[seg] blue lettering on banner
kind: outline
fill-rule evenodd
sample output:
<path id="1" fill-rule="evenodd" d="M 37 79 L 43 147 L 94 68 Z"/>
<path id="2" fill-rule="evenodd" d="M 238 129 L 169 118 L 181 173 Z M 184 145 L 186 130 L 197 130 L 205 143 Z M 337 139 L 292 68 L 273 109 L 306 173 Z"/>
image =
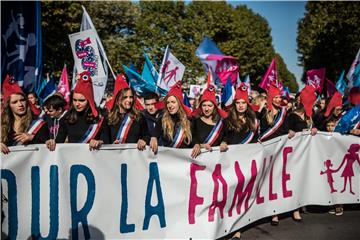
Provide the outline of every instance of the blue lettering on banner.
<path id="1" fill-rule="evenodd" d="M 166 226 L 164 204 L 161 188 L 158 167 L 157 163 L 150 163 L 149 179 L 148 180 L 147 190 L 145 204 L 145 214 L 143 226 L 143 230 L 147 230 L 149 227 L 150 218 L 154 215 L 157 215 L 159 219 L 161 228 L 167 227 Z M 155 206 L 151 206 L 151 200 L 153 185 L 153 184 L 155 180 L 158 204 Z"/>
<path id="2" fill-rule="evenodd" d="M 90 234 L 87 220 L 87 216 L 91 209 L 93 205 L 95 196 L 95 179 L 93 174 L 89 168 L 85 166 L 81 165 L 73 165 L 70 170 L 70 197 L 71 211 L 72 231 L 71 229 L 72 235 L 72 239 L 77 240 L 78 238 L 78 224 L 81 223 L 84 231 L 84 235 L 85 239 L 90 239 Z M 87 195 L 86 200 L 82 209 L 77 210 L 77 197 L 78 175 L 81 174 L 85 177 L 87 184 Z"/>
<path id="3" fill-rule="evenodd" d="M 5 179 L 7 181 L 8 187 L 8 208 L 9 214 L 8 212 L 9 217 L 8 222 L 9 229 L 8 230 L 8 235 L 9 239 L 16 239 L 17 235 L 18 227 L 17 203 L 17 191 L 16 178 L 14 174 L 14 173 L 9 170 L 5 169 L 1 169 L 1 179 Z"/>
<path id="4" fill-rule="evenodd" d="M 121 204 L 120 223 L 120 233 L 125 233 L 134 232 L 135 230 L 135 224 L 127 224 L 126 219 L 127 221 L 128 206 L 127 187 L 127 164 L 121 164 L 121 196 L 122 200 Z"/>
<path id="5" fill-rule="evenodd" d="M 50 205 L 50 226 L 49 233 L 47 237 L 42 237 L 40 231 L 40 180 L 39 167 L 35 166 L 31 168 L 31 178 L 32 200 L 32 213 L 31 230 L 33 239 L 56 239 L 58 234 L 59 226 L 59 189 L 58 170 L 58 166 L 54 165 L 50 167 L 50 201 L 49 199 Z"/>

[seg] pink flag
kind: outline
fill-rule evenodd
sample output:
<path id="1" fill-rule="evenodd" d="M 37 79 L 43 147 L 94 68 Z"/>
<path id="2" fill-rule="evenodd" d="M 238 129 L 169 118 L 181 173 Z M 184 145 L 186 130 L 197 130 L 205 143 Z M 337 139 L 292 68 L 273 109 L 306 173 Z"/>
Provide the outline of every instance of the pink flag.
<path id="1" fill-rule="evenodd" d="M 69 105 L 70 99 L 70 90 L 67 71 L 66 65 L 64 65 L 64 68 L 63 68 L 59 83 L 57 90 L 59 92 L 64 96 L 64 98 Z"/>
<path id="2" fill-rule="evenodd" d="M 283 87 L 282 83 L 280 82 L 278 77 L 277 66 L 275 58 L 273 58 L 271 63 L 268 69 L 259 85 L 259 87 L 260 87 L 265 90 L 268 90 L 269 86 L 272 84 L 274 85 L 282 91 Z"/>
<path id="3" fill-rule="evenodd" d="M 309 70 L 307 71 L 307 75 L 306 84 L 314 87 L 318 93 L 321 93 L 324 85 L 325 77 L 325 73 L 326 69 L 324 68 L 320 68 L 322 69 L 315 69 Z"/>
<path id="4" fill-rule="evenodd" d="M 327 85 L 326 83 L 327 89 L 326 87 L 327 93 L 327 97 L 330 97 L 334 95 L 334 94 L 337 90 L 336 86 L 334 84 L 331 80 L 327 79 L 326 80 Z"/>

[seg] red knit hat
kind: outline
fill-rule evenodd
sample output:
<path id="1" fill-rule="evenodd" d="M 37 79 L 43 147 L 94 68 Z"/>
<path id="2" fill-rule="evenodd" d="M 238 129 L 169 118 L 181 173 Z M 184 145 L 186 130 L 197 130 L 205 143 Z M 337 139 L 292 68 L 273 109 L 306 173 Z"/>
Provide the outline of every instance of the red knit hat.
<path id="1" fill-rule="evenodd" d="M 111 100 L 107 102 L 106 106 L 108 110 L 112 110 L 113 107 L 116 100 L 116 97 L 119 92 L 126 88 L 130 88 L 128 84 L 124 75 L 120 74 L 118 74 L 116 79 L 115 82 L 114 90 L 112 99 Z"/>
<path id="2" fill-rule="evenodd" d="M 267 97 L 267 108 L 270 110 L 272 110 L 272 102 L 275 96 L 281 95 L 281 93 L 280 89 L 275 86 L 276 85 L 271 84 L 269 87 Z"/>
<path id="3" fill-rule="evenodd" d="M 86 71 L 83 72 L 79 74 L 79 78 L 76 84 L 74 91 L 74 93 L 79 93 L 83 95 L 87 99 L 91 109 L 93 115 L 96 117 L 98 116 L 98 112 L 95 105 L 94 98 L 93 88 L 92 84 L 92 80 L 90 74 L 90 72 Z"/>
<path id="4" fill-rule="evenodd" d="M 332 97 L 328 105 L 325 113 L 324 116 L 327 117 L 329 116 L 331 111 L 336 107 L 341 107 L 342 105 L 342 96 L 340 92 L 336 91 Z"/>
<path id="5" fill-rule="evenodd" d="M 354 87 L 350 90 L 349 95 L 349 100 L 351 104 L 356 105 L 360 104 L 360 87 Z"/>
<path id="6" fill-rule="evenodd" d="M 204 90 L 204 91 L 201 97 L 199 106 L 193 112 L 193 116 L 197 116 L 200 114 L 201 110 L 201 104 L 205 101 L 211 101 L 214 105 L 214 106 L 221 118 L 225 118 L 227 117 L 227 113 L 223 110 L 219 108 L 218 108 L 215 94 L 215 90 L 214 86 L 210 85 Z"/>
<path id="7" fill-rule="evenodd" d="M 11 94 L 17 93 L 21 93 L 24 94 L 24 93 L 18 84 L 12 76 L 8 75 L 7 75 L 4 81 L 2 88 L 3 98 L 5 103 L 7 101 Z"/>
<path id="8" fill-rule="evenodd" d="M 315 91 L 316 91 L 314 87 L 309 85 L 306 85 L 302 90 L 300 93 L 300 100 L 303 105 L 305 110 L 305 114 L 309 117 L 312 117 L 313 111 L 312 111 L 314 103 L 316 102 L 317 97 Z"/>
<path id="9" fill-rule="evenodd" d="M 177 98 L 179 100 L 180 104 L 186 113 L 187 116 L 191 117 L 192 113 L 191 109 L 188 108 L 183 102 L 183 95 L 180 81 L 178 82 L 172 86 L 170 90 L 166 96 L 164 100 L 166 100 L 168 97 L 173 96 Z M 164 103 L 166 107 L 166 102 L 164 102 Z"/>
<path id="10" fill-rule="evenodd" d="M 250 103 L 248 93 L 248 87 L 243 83 L 241 83 L 239 87 L 236 90 L 235 96 L 233 102 L 234 104 L 237 100 L 241 100 L 240 99 L 247 101 L 246 102 L 255 112 L 259 110 L 259 106 L 255 105 Z"/>

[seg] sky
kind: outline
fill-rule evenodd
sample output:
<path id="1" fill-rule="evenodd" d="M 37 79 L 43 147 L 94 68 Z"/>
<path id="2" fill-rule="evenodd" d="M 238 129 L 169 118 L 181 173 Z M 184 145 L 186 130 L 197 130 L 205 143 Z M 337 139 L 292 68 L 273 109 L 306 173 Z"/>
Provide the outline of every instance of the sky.
<path id="1" fill-rule="evenodd" d="M 229 3 L 233 5 L 247 5 L 247 7 L 264 17 L 268 22 L 270 26 L 273 43 L 276 52 L 280 54 L 286 63 L 288 70 L 294 74 L 301 90 L 303 85 L 300 80 L 302 75 L 303 70 L 302 67 L 298 66 L 298 55 L 296 51 L 297 47 L 296 39 L 297 33 L 297 23 L 304 15 L 306 1 L 234 1 L 230 0 Z"/>

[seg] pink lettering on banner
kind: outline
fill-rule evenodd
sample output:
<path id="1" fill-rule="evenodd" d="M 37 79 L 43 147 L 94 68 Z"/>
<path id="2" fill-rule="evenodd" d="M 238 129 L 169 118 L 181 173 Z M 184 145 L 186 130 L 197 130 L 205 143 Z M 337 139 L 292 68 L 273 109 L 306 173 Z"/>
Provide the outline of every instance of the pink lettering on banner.
<path id="1" fill-rule="evenodd" d="M 270 158 L 270 162 L 271 166 L 269 178 L 269 200 L 276 200 L 277 198 L 277 193 L 273 193 L 273 171 L 275 159 L 273 161 L 273 157 L 271 154 Z"/>
<path id="2" fill-rule="evenodd" d="M 85 62 L 84 61 L 83 66 L 87 67 L 96 68 L 96 63 L 94 62 Z"/>
<path id="3" fill-rule="evenodd" d="M 87 56 L 88 54 L 88 52 L 86 51 L 77 51 L 76 53 L 77 57 L 81 59 Z"/>
<path id="4" fill-rule="evenodd" d="M 212 176 L 214 184 L 213 200 L 208 213 L 208 221 L 213 223 L 214 219 L 214 215 L 216 208 L 219 208 L 220 213 L 220 217 L 223 218 L 224 214 L 223 213 L 227 198 L 227 191 L 228 187 L 226 182 L 221 173 L 221 165 L 217 164 L 213 173 Z M 222 188 L 222 194 L 223 196 L 222 201 L 218 201 L 219 184 L 219 180 L 220 181 L 223 187 Z"/>
<path id="5" fill-rule="evenodd" d="M 80 42 L 80 46 L 83 47 L 86 45 L 91 43 L 91 42 L 90 38 L 86 38 L 85 40 L 81 41 Z"/>
<path id="6" fill-rule="evenodd" d="M 191 181 L 190 186 L 190 190 L 188 214 L 188 220 L 189 224 L 195 224 L 195 211 L 196 205 L 202 205 L 204 201 L 204 199 L 203 198 L 198 196 L 196 192 L 197 188 L 197 184 L 196 173 L 197 171 L 201 171 L 205 169 L 206 167 L 204 166 L 193 163 L 192 163 L 190 167 L 190 177 Z"/>
<path id="7" fill-rule="evenodd" d="M 292 196 L 292 192 L 291 190 L 287 190 L 286 183 L 286 182 L 290 180 L 290 174 L 286 173 L 287 158 L 288 154 L 292 152 L 293 150 L 293 148 L 291 147 L 285 147 L 283 150 L 283 160 L 282 177 L 282 185 L 283 197 L 286 198 L 290 197 Z"/>
<path id="8" fill-rule="evenodd" d="M 235 163 L 235 171 L 238 179 L 238 183 L 235 190 L 233 200 L 230 208 L 228 212 L 228 216 L 231 217 L 232 215 L 232 211 L 236 202 L 236 210 L 238 215 L 241 214 L 241 207 L 243 202 L 246 196 L 245 205 L 245 212 L 249 207 L 249 201 L 254 185 L 257 174 L 257 170 L 256 161 L 252 159 L 251 170 L 251 177 L 244 191 L 243 190 L 245 179 L 244 175 L 241 170 L 237 161 Z"/>
<path id="9" fill-rule="evenodd" d="M 261 180 L 258 181 L 257 189 L 256 202 L 257 204 L 261 204 L 264 203 L 264 197 L 262 196 L 260 196 L 260 186 Z M 262 169 L 261 175 L 259 175 L 263 177 L 262 178 L 266 177 L 264 175 L 267 159 L 265 158 L 264 158 L 264 163 Z"/>

